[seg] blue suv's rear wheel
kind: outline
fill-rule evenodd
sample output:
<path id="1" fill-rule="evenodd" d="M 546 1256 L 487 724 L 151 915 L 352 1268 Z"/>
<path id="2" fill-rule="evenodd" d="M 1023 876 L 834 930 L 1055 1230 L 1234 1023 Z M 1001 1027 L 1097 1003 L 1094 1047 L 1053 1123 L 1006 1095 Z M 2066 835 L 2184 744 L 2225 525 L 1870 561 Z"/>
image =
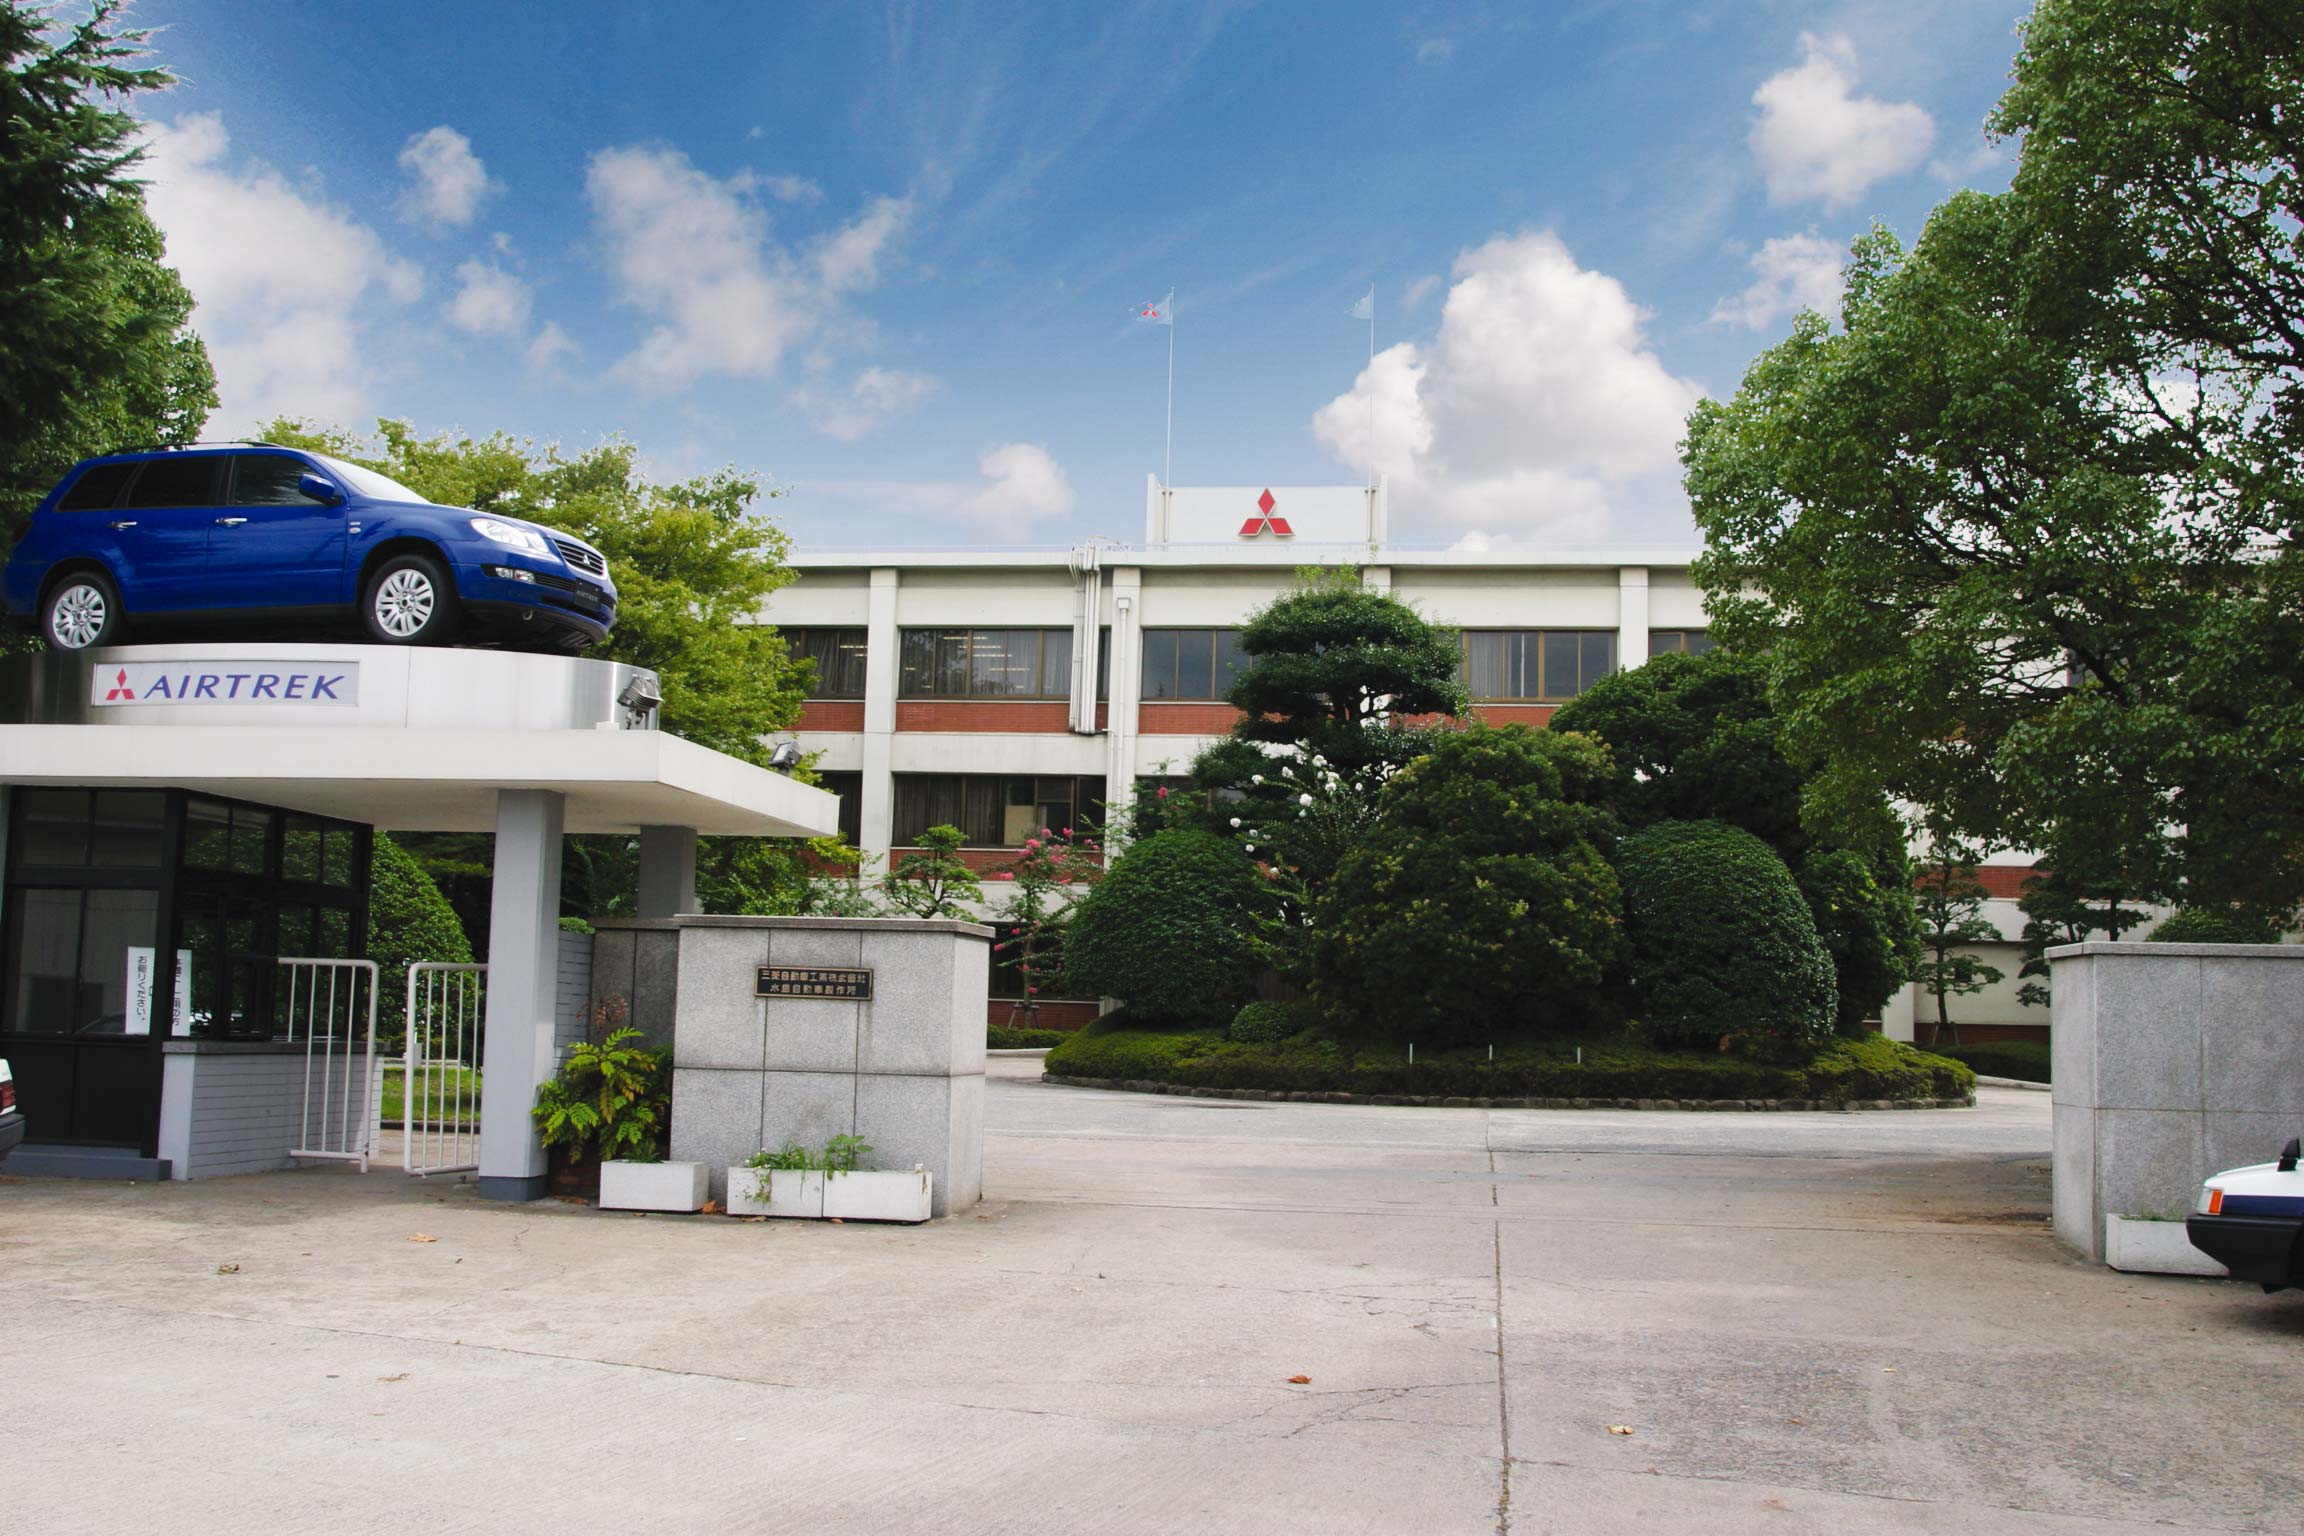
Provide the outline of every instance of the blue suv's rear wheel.
<path id="1" fill-rule="evenodd" d="M 460 609 L 454 588 L 439 562 L 428 556 L 413 553 L 396 556 L 381 563 L 370 575 L 363 592 L 360 614 L 368 638 L 381 643 L 407 645 L 439 644 L 451 640 L 459 627 Z"/>
<path id="2" fill-rule="evenodd" d="M 67 573 L 50 588 L 41 608 L 41 628 L 48 645 L 54 651 L 77 652 L 88 650 L 117 639 L 123 627 L 121 603 L 116 588 L 100 571 L 84 570 Z"/>

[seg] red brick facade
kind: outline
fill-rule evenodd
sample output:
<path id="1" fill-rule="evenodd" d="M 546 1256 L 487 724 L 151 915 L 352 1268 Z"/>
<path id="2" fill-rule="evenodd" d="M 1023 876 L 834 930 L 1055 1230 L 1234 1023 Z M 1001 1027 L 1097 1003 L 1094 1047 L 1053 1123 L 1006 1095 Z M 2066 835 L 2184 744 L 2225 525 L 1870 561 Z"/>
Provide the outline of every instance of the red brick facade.
<path id="1" fill-rule="evenodd" d="M 1480 721 L 1491 726 L 1522 724 L 1539 728 L 1547 727 L 1558 706 L 1546 704 L 1483 704 L 1475 707 L 1474 713 Z"/>
<path id="2" fill-rule="evenodd" d="M 895 728 L 901 732 L 962 732 L 992 734 L 1060 734 L 1069 731 L 1069 705 L 1063 700 L 906 700 L 897 702 Z"/>
<path id="3" fill-rule="evenodd" d="M 992 870 L 1015 862 L 1021 849 L 999 848 L 962 848 L 955 853 L 958 859 L 981 877 L 989 877 Z M 890 850 L 886 866 L 891 870 L 895 869 L 906 856 L 925 851 L 916 847 L 898 847 Z M 1085 856 L 1100 866 L 1102 859 L 1101 851 L 1091 851 Z M 985 882 L 996 886 L 1007 882 L 988 878 Z"/>
<path id="4" fill-rule="evenodd" d="M 1240 712 L 1228 704 L 1219 702 L 1144 702 L 1139 707 L 1139 732 L 1145 735 L 1220 735 L 1228 733 L 1240 718 Z"/>
<path id="5" fill-rule="evenodd" d="M 805 731 L 857 732 L 864 728 L 864 703 L 859 700 L 810 700 L 803 703 L 797 729 Z"/>

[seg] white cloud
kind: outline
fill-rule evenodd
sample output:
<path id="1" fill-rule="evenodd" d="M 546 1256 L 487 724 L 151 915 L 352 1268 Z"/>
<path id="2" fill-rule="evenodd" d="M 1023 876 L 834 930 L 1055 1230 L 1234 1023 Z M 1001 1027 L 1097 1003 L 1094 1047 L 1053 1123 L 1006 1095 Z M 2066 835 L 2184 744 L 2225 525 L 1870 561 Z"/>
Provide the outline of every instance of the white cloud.
<path id="1" fill-rule="evenodd" d="M 445 124 L 411 136 L 398 156 L 398 163 L 412 180 L 401 197 L 401 212 L 408 220 L 438 228 L 461 227 L 471 222 L 484 202 L 502 190 L 500 184 L 491 181 L 466 136 Z"/>
<path id="2" fill-rule="evenodd" d="M 1876 183 L 1918 168 L 1925 161 L 1936 130 L 1931 114 L 1915 103 L 1894 103 L 1853 95 L 1857 77 L 1854 47 L 1847 38 L 1801 34 L 1801 62 L 1763 81 L 1752 99 L 1761 110 L 1750 131 L 1749 144 L 1766 177 L 1770 201 L 1779 205 L 1815 199 L 1836 210 L 1854 205 Z"/>
<path id="3" fill-rule="evenodd" d="M 891 242 L 901 234 L 909 222 L 913 208 L 910 199 L 876 198 L 859 219 L 835 232 L 817 248 L 815 266 L 826 289 L 835 294 L 873 287 L 877 283 L 879 260 Z"/>
<path id="4" fill-rule="evenodd" d="M 979 459 L 979 473 L 990 482 L 961 503 L 965 513 L 985 524 L 1013 526 L 1068 514 L 1078 501 L 1066 473 L 1043 446 L 1013 442 L 988 449 Z"/>
<path id="5" fill-rule="evenodd" d="M 1554 538 L 1598 537 L 1626 518 L 1678 507 L 1676 443 L 1700 387 L 1667 371 L 1648 343 L 1643 312 L 1614 277 L 1580 267 L 1562 241 L 1548 231 L 1497 237 L 1457 258 L 1437 337 L 1428 347 L 1404 342 L 1382 351 L 1349 391 L 1321 408 L 1312 419 L 1315 435 L 1338 458 L 1363 473 L 1371 463 L 1390 478 L 1400 511 L 1491 530 L 1518 528 Z"/>
<path id="6" fill-rule="evenodd" d="M 519 335 L 526 330 L 532 305 L 528 285 L 512 273 L 477 260 L 467 260 L 456 269 L 460 287 L 445 310 L 451 324 L 474 335 Z"/>
<path id="7" fill-rule="evenodd" d="M 257 162 L 228 166 L 229 137 L 218 112 L 206 112 L 147 127 L 150 155 L 142 167 L 150 210 L 166 234 L 168 255 L 198 302 L 192 325 L 201 334 L 219 376 L 220 419 L 234 432 L 281 414 L 356 426 L 368 411 L 369 347 L 364 336 L 363 312 L 374 294 L 405 304 L 422 295 L 418 269 L 393 255 L 375 231 Z"/>
<path id="8" fill-rule="evenodd" d="M 1761 330 L 1801 310 L 1814 310 L 1830 318 L 1838 317 L 1842 292 L 1843 249 L 1812 232 L 1768 239 L 1747 264 L 1755 276 L 1751 285 L 1740 294 L 1722 298 L 1712 311 L 1711 322 Z"/>
<path id="9" fill-rule="evenodd" d="M 548 374 L 554 371 L 560 358 L 577 354 L 581 349 L 556 322 L 547 321 L 539 330 L 525 351 L 525 361 L 530 369 L 541 374 Z"/>
<path id="10" fill-rule="evenodd" d="M 1435 64 L 1444 63 L 1452 57 L 1456 47 L 1453 40 L 1445 36 L 1435 36 L 1419 42 L 1415 55 L 1418 62 L 1424 64 Z"/>
<path id="11" fill-rule="evenodd" d="M 920 406 L 940 388 L 940 381 L 931 375 L 869 366 L 860 371 L 845 390 L 820 388 L 812 384 L 795 392 L 794 399 L 810 417 L 817 430 L 842 441 L 853 441 Z"/>
<path id="12" fill-rule="evenodd" d="M 1426 274 L 1411 280 L 1404 288 L 1402 299 L 1403 312 L 1412 312 L 1421 306 L 1424 301 L 1441 288 L 1444 280 L 1437 274 Z"/>
<path id="13" fill-rule="evenodd" d="M 822 202 L 825 195 L 820 185 L 813 180 L 795 175 L 770 175 L 760 178 L 760 184 L 778 201 L 797 204 L 814 204 Z"/>
<path id="14" fill-rule="evenodd" d="M 911 217 L 909 200 L 880 198 L 853 223 L 825 237 L 803 261 L 772 240 L 768 222 L 752 195 L 756 182 L 748 172 L 723 181 L 699 169 L 677 150 L 630 146 L 598 153 L 588 171 L 587 192 L 620 299 L 658 321 L 637 349 L 615 366 L 617 372 L 650 392 L 684 388 L 705 377 L 772 378 L 788 349 L 838 318 L 842 296 L 874 286 L 888 248 Z"/>

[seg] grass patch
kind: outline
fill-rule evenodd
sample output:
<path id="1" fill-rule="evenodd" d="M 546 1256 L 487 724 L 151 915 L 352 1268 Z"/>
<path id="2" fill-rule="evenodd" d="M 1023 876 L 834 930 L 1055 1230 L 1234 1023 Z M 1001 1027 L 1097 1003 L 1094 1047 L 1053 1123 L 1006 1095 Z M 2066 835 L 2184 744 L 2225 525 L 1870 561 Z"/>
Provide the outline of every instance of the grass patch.
<path id="1" fill-rule="evenodd" d="M 1055 1047 L 1072 1038 L 1075 1031 L 1048 1029 L 1014 1029 L 997 1026 L 988 1026 L 988 1049 L 1042 1049 Z"/>
<path id="2" fill-rule="evenodd" d="M 2049 1043 L 2039 1041 L 1996 1041 L 1976 1044 L 1937 1047 L 1937 1053 L 1963 1062 L 1976 1073 L 2044 1084 L 2051 1082 Z"/>
<path id="3" fill-rule="evenodd" d="M 1221 1029 L 1138 1026 L 1117 1013 L 1091 1024 L 1051 1051 L 1045 1070 L 1060 1075 L 1205 1087 L 1401 1096 L 1846 1100 L 1960 1098 L 1972 1093 L 1975 1073 L 1964 1064 L 1877 1036 L 1833 1040 L 1791 1061 L 1765 1061 L 1714 1052 L 1664 1050 L 1627 1040 L 1585 1041 L 1557 1040 L 1498 1043 L 1492 1063 L 1484 1046 L 1418 1053 L 1411 1067 L 1404 1043 L 1348 1041 L 1314 1030 L 1280 1042 L 1248 1044 L 1229 1040 Z"/>
<path id="4" fill-rule="evenodd" d="M 432 1082 L 428 1096 L 428 1102 L 442 1112 L 451 1112 L 457 1107 L 458 1095 L 462 1096 L 465 1128 L 477 1128 L 480 1114 L 481 1074 L 477 1068 L 428 1068 Z M 381 1088 L 381 1121 L 388 1126 L 400 1125 L 405 1112 L 405 1066 L 401 1063 L 385 1063 Z"/>

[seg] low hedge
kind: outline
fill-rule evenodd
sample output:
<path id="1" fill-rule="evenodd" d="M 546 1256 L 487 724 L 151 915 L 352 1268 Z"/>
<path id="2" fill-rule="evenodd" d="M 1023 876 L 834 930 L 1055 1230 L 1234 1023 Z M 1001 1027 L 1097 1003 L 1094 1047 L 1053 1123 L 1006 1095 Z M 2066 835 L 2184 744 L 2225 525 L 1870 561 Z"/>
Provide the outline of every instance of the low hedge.
<path id="1" fill-rule="evenodd" d="M 1411 1067 L 1403 1047 L 1389 1042 L 1352 1043 L 1315 1034 L 1265 1044 L 1234 1041 L 1216 1028 L 1136 1027 L 1119 1014 L 1092 1023 L 1049 1053 L 1044 1070 L 1060 1076 L 1158 1082 L 1181 1086 L 1408 1096 L 1599 1098 L 1875 1100 L 1962 1098 L 1973 1092 L 1974 1072 L 1964 1064 L 1877 1036 L 1827 1041 L 1803 1057 L 1784 1064 L 1713 1052 L 1669 1051 L 1627 1042 L 1583 1043 L 1580 1063 L 1573 1040 L 1500 1045 L 1491 1064 L 1483 1046 L 1419 1054 Z"/>
<path id="2" fill-rule="evenodd" d="M 2049 1043 L 2037 1041 L 1997 1041 L 1977 1044 L 1937 1047 L 1935 1053 L 1963 1062 L 1976 1073 L 2038 1083 L 2051 1083 L 2050 1063 L 2051 1051 Z"/>
<path id="3" fill-rule="evenodd" d="M 995 1050 L 1014 1049 L 1042 1049 L 1055 1047 L 1072 1038 L 1074 1031 L 1047 1029 L 1014 1029 L 997 1026 L 988 1026 L 987 1048 Z"/>

